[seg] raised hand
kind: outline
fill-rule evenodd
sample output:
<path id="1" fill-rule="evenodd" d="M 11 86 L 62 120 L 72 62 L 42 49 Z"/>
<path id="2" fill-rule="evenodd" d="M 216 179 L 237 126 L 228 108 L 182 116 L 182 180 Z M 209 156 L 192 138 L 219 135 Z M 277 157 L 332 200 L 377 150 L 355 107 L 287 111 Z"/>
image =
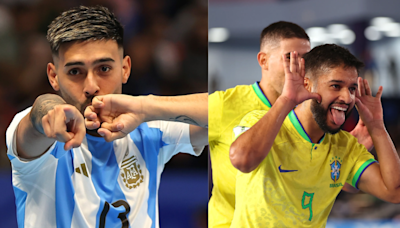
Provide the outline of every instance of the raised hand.
<path id="1" fill-rule="evenodd" d="M 142 109 L 142 99 L 139 97 L 135 97 L 126 95 L 114 94 L 107 95 L 94 97 L 91 105 L 86 108 L 84 114 L 85 118 L 85 124 L 87 129 L 92 130 L 99 128 L 97 132 L 109 142 L 121 138 L 125 136 L 135 129 L 140 124 L 145 121 L 145 116 Z"/>
<path id="2" fill-rule="evenodd" d="M 354 129 L 349 133 L 353 135 L 353 136 L 357 138 L 358 142 L 366 147 L 368 151 L 371 151 L 373 148 L 374 147 L 372 139 L 368 131 L 366 126 L 362 120 L 361 117 Z"/>
<path id="3" fill-rule="evenodd" d="M 54 139 L 60 142 L 65 142 L 64 149 L 67 150 L 80 146 L 86 133 L 86 129 L 84 123 L 84 119 L 82 115 L 76 107 L 66 104 L 56 106 L 45 115 L 42 119 L 42 125 L 45 135 L 49 138 Z"/>
<path id="4" fill-rule="evenodd" d="M 383 111 L 381 102 L 381 98 L 383 89 L 381 85 L 375 97 L 372 96 L 371 90 L 367 80 L 359 77 L 358 82 L 359 87 L 356 93 L 356 107 L 359 113 L 360 117 L 367 127 L 372 126 L 378 126 L 383 124 Z"/>
<path id="5" fill-rule="evenodd" d="M 319 102 L 321 99 L 320 95 L 316 93 L 312 93 L 307 90 L 304 86 L 304 80 L 305 72 L 304 63 L 304 59 L 299 57 L 297 52 L 290 52 L 290 62 L 287 60 L 285 55 L 282 56 L 284 64 L 285 78 L 285 82 L 282 94 L 281 96 L 285 97 L 287 99 L 295 105 L 299 104 L 306 100 L 311 99 L 317 99 Z"/>

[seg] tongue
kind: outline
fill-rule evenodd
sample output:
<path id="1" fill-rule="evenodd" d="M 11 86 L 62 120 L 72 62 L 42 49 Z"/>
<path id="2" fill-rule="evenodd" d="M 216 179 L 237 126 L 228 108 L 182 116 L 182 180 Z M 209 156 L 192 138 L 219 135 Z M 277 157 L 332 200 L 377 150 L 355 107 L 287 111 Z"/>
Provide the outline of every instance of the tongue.
<path id="1" fill-rule="evenodd" d="M 345 119 L 345 113 L 342 111 L 340 111 L 336 109 L 331 109 L 331 111 L 333 118 L 335 124 L 338 125 L 342 125 L 344 123 Z"/>

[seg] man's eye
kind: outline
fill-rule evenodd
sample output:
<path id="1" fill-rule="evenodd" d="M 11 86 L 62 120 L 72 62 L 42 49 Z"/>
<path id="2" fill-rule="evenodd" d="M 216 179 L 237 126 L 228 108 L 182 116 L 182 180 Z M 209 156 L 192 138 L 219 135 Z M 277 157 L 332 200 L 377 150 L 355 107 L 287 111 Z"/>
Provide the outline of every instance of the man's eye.
<path id="1" fill-rule="evenodd" d="M 103 66 L 99 69 L 103 72 L 107 72 L 110 71 L 111 68 L 107 66 Z"/>
<path id="2" fill-rule="evenodd" d="M 80 73 L 78 69 L 73 69 L 69 71 L 68 74 L 73 75 L 78 75 Z"/>
<path id="3" fill-rule="evenodd" d="M 354 87 L 352 87 L 348 89 L 352 92 L 355 92 L 356 90 L 356 88 Z"/>
<path id="4" fill-rule="evenodd" d="M 335 85 L 331 85 L 332 87 L 336 89 L 340 88 L 339 85 L 333 84 Z"/>

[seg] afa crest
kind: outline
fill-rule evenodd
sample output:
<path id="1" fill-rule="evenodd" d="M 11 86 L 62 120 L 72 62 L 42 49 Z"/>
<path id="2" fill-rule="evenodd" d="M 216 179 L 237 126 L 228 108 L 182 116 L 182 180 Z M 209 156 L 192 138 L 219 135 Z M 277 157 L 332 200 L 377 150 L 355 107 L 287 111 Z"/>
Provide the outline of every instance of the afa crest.
<path id="1" fill-rule="evenodd" d="M 142 182 L 143 184 L 143 176 L 142 171 L 136 157 L 134 156 L 133 156 L 124 160 L 123 161 L 121 167 L 120 174 L 124 182 L 126 187 L 130 189 L 138 187 Z"/>
<path id="2" fill-rule="evenodd" d="M 332 163 L 330 164 L 331 170 L 331 179 L 335 182 L 339 179 L 340 175 L 341 163 L 339 163 L 344 161 L 340 161 L 340 156 L 339 158 L 335 157 L 335 160 L 333 157 L 331 161 Z"/>

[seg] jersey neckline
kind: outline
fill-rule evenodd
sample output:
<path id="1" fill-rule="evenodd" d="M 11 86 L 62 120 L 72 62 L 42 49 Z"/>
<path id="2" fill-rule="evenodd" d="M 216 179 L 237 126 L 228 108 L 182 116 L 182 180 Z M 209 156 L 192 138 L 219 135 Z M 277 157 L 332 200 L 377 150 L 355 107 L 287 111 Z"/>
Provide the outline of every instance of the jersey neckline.
<path id="1" fill-rule="evenodd" d="M 288 116 L 291 122 L 297 131 L 302 137 L 303 138 L 307 141 L 314 144 L 309 136 L 304 129 L 295 112 L 293 111 L 295 110 L 291 110 Z M 325 132 L 323 136 L 317 143 L 318 144 L 319 144 L 323 141 L 325 137 Z"/>
<path id="2" fill-rule="evenodd" d="M 262 91 L 260 87 L 259 86 L 259 81 L 256 81 L 253 85 L 252 83 L 252 87 L 257 96 L 264 104 L 270 108 L 271 108 L 271 105 L 268 99 Z"/>

